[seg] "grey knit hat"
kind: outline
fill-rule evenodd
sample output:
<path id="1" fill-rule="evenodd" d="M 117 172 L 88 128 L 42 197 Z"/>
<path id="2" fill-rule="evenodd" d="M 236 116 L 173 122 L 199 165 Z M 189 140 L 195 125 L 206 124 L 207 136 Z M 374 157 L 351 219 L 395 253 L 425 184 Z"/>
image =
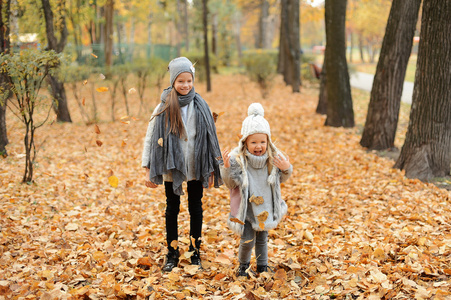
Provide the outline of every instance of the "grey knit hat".
<path id="1" fill-rule="evenodd" d="M 193 81 L 194 81 L 195 73 L 195 69 L 193 65 L 189 59 L 185 57 L 179 57 L 174 59 L 169 63 L 168 68 L 168 69 L 170 73 L 170 85 L 173 86 L 174 82 L 178 76 L 182 73 L 186 72 L 190 73 L 193 77 Z"/>

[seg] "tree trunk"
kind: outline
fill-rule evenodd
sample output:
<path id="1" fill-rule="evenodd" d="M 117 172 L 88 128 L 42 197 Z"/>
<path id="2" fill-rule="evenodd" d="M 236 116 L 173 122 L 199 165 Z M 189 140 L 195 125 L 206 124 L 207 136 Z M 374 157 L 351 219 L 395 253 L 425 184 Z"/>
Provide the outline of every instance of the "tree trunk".
<path id="1" fill-rule="evenodd" d="M 212 52 L 216 57 L 217 53 L 217 44 L 218 36 L 217 38 L 218 33 L 218 29 L 217 31 L 218 25 L 218 18 L 216 13 L 212 15 L 212 24 L 211 42 Z"/>
<path id="2" fill-rule="evenodd" d="M 324 56 L 323 66 L 322 68 L 320 78 L 320 90 L 319 99 L 316 111 L 316 113 L 324 115 L 328 114 L 327 113 L 327 78 L 326 73 L 325 54 Z M 327 46 L 326 48 L 326 53 L 327 51 Z"/>
<path id="3" fill-rule="evenodd" d="M 268 36 L 267 32 L 269 31 L 269 5 L 268 0 L 259 0 L 261 1 L 260 6 L 260 12 L 259 23 L 257 44 L 257 48 L 264 49 L 268 49 L 268 42 L 267 40 Z"/>
<path id="4" fill-rule="evenodd" d="M 363 47 L 364 49 L 363 42 L 363 38 L 361 34 L 359 34 L 359 51 L 361 59 L 361 63 L 362 63 L 366 62 L 364 60 L 364 54 Z"/>
<path id="5" fill-rule="evenodd" d="M 421 180 L 428 180 L 435 177 L 441 177 L 450 175 L 451 152 L 451 72 L 451 2 L 439 0 L 424 0 L 423 7 L 419 48 L 410 119 L 405 141 L 398 159 L 394 167 L 405 170 L 407 178 L 417 178 Z"/>
<path id="6" fill-rule="evenodd" d="M 131 23 L 130 25 L 129 38 L 127 42 L 127 54 L 126 61 L 129 62 L 133 62 L 134 53 L 135 45 L 135 39 L 136 25 L 136 21 L 135 17 L 132 16 L 130 22 Z M 125 31 L 125 27 L 124 25 L 124 29 Z"/>
<path id="7" fill-rule="evenodd" d="M 186 52 L 188 52 L 190 51 L 189 34 L 189 30 L 188 25 L 189 27 L 188 16 L 188 4 L 187 0 L 184 0 L 183 12 L 184 34 L 185 44 L 185 48 Z"/>
<path id="8" fill-rule="evenodd" d="M 61 121 L 64 122 L 71 122 L 71 115 L 70 117 L 67 101 L 60 101 L 60 99 L 67 99 L 66 93 L 63 82 L 62 82 L 56 77 L 52 75 L 48 75 L 48 79 L 47 79 L 50 84 L 50 87 L 51 93 L 54 98 L 54 108 L 56 105 L 58 114 L 57 117 L 57 121 L 64 120 L 68 120 L 66 121 Z"/>
<path id="9" fill-rule="evenodd" d="M 291 85 L 293 92 L 299 92 L 301 83 L 300 74 L 300 54 L 299 11 L 300 9 L 299 0 L 281 0 L 281 30 L 279 48 L 279 58 L 278 71 L 283 74 L 285 83 Z"/>
<path id="10" fill-rule="evenodd" d="M 54 15 L 49 0 L 41 0 L 44 13 L 46 32 L 48 45 L 47 50 L 53 50 L 58 53 L 60 53 L 64 50 L 67 40 L 68 33 L 65 18 L 65 0 L 58 2 L 57 10 L 59 14 L 59 18 L 57 28 L 60 37 L 59 41 L 55 36 Z M 52 88 L 51 92 L 55 103 L 58 104 L 53 106 L 55 112 L 57 116 L 57 121 L 62 122 L 72 122 L 68 108 L 66 95 L 63 83 L 58 80 L 58 78 L 49 76 Z"/>
<path id="11" fill-rule="evenodd" d="M 238 12 L 234 12 L 233 16 L 234 22 L 234 26 L 233 24 L 235 38 L 238 56 L 240 67 L 242 64 L 242 54 L 241 35 L 240 37 L 241 29 L 241 14 Z"/>
<path id="12" fill-rule="evenodd" d="M 362 146 L 372 150 L 380 150 L 394 148 L 394 143 L 398 121 L 404 78 L 412 47 L 413 41 L 421 0 L 413 0 L 409 1 L 399 0 L 394 0 L 391 9 L 386 28 L 385 36 L 382 44 L 381 53 L 377 66 L 375 77 L 373 83 L 367 115 L 364 129 L 360 143 Z"/>
<path id="13" fill-rule="evenodd" d="M 147 58 L 150 58 L 152 53 L 152 38 L 151 31 L 153 19 L 153 15 L 152 11 L 150 11 L 148 16 L 147 31 Z"/>
<path id="14" fill-rule="evenodd" d="M 184 30 L 180 27 L 182 27 L 180 23 L 179 17 L 181 14 L 180 0 L 177 0 L 176 3 L 176 12 L 177 13 L 173 14 L 172 19 L 174 24 L 175 30 L 175 35 L 176 43 L 175 41 L 176 47 L 176 54 L 178 58 L 181 54 L 181 31 Z"/>
<path id="15" fill-rule="evenodd" d="M 208 8 L 207 4 L 208 0 L 202 0 L 203 6 L 203 26 L 204 42 L 204 46 L 205 66 L 206 75 L 207 87 L 207 92 L 211 91 L 210 67 L 209 57 L 208 36 L 208 21 L 207 23 L 208 17 Z"/>
<path id="16" fill-rule="evenodd" d="M 349 41 L 350 45 L 349 54 L 349 62 L 352 63 L 353 61 L 353 50 L 354 46 L 353 41 L 353 34 L 351 30 L 349 33 Z"/>
<path id="17" fill-rule="evenodd" d="M 73 35 L 76 53 L 77 53 L 76 62 L 80 62 L 82 58 L 82 42 L 81 40 L 82 36 L 82 32 L 80 22 L 80 9 L 81 5 L 80 0 L 76 0 L 76 7 L 72 9 L 76 10 L 73 13 L 70 9 L 68 17 L 73 29 Z"/>
<path id="18" fill-rule="evenodd" d="M 326 126 L 341 127 L 354 127 L 354 115 L 353 110 L 349 76 L 346 58 L 346 45 L 345 30 L 346 8 L 347 0 L 326 0 L 325 5 L 326 35 L 327 45 L 327 49 L 325 53 L 326 57 L 327 81 L 327 113 Z"/>
<path id="19" fill-rule="evenodd" d="M 104 9 L 105 7 L 105 27 L 104 25 L 105 31 L 105 62 L 107 69 L 111 68 L 113 64 L 113 36 L 114 30 L 113 26 L 114 10 L 114 0 L 107 0 Z"/>
<path id="20" fill-rule="evenodd" d="M 5 1 L 0 1 L 0 28 L 4 29 L 0 31 L 0 54 L 5 54 L 9 52 L 10 48 L 10 23 L 9 17 L 11 14 L 10 10 L 11 6 L 11 0 Z M 0 156 L 7 156 L 6 146 L 8 143 L 6 121 L 6 103 L 7 99 L 0 100 Z M 6 89 L 7 75 L 6 73 L 0 73 L 0 88 Z"/>
<path id="21" fill-rule="evenodd" d="M 286 67 L 285 66 L 285 56 L 287 44 L 286 43 L 287 38 L 286 35 L 287 35 L 286 28 L 284 20 L 288 19 L 287 18 L 286 14 L 287 12 L 285 6 L 286 8 L 286 1 L 288 0 L 282 0 L 281 3 L 281 21 L 279 33 L 279 51 L 278 56 L 277 73 L 282 74 L 283 74 Z"/>

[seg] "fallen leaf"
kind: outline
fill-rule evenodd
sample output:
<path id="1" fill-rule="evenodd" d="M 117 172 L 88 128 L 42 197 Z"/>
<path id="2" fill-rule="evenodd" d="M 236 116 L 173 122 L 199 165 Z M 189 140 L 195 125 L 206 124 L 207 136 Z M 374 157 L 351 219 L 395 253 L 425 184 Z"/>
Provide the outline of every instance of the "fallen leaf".
<path id="1" fill-rule="evenodd" d="M 188 265 L 184 267 L 185 272 L 189 274 L 190 275 L 195 275 L 199 270 L 199 266 L 197 265 Z"/>
<path id="2" fill-rule="evenodd" d="M 287 274 L 285 270 L 283 269 L 278 269 L 275 273 L 274 275 L 274 279 L 278 279 L 282 281 L 286 281 L 287 279 Z"/>
<path id="3" fill-rule="evenodd" d="M 220 254 L 216 256 L 215 261 L 222 264 L 226 264 L 227 265 L 231 263 L 230 258 L 226 255 L 222 253 L 220 253 Z"/>
<path id="4" fill-rule="evenodd" d="M 101 134 L 101 132 L 99 127 L 96 123 L 94 126 L 95 132 L 97 134 Z"/>
<path id="5" fill-rule="evenodd" d="M 118 186 L 119 181 L 117 177 L 113 175 L 113 176 L 108 177 L 108 181 L 110 185 L 114 188 L 117 188 Z"/>
<path id="6" fill-rule="evenodd" d="M 159 144 L 162 148 L 163 146 L 163 138 L 159 138 L 158 141 L 158 146 Z"/>
<path id="7" fill-rule="evenodd" d="M 265 222 L 267 220 L 269 213 L 266 211 L 264 211 L 262 212 L 256 216 L 259 221 L 261 222 Z"/>
<path id="8" fill-rule="evenodd" d="M 137 262 L 138 265 L 146 266 L 150 266 L 149 267 L 153 265 L 153 261 L 148 257 L 141 257 L 143 258 L 139 258 Z"/>
<path id="9" fill-rule="evenodd" d="M 96 142 L 97 146 L 101 147 L 103 144 L 103 142 L 99 140 L 96 140 Z"/>
<path id="10" fill-rule="evenodd" d="M 65 227 L 66 230 L 70 231 L 74 231 L 78 230 L 78 224 L 74 223 L 68 223 Z"/>
<path id="11" fill-rule="evenodd" d="M 170 245 L 173 249 L 177 249 L 178 247 L 178 241 L 177 240 L 173 240 L 170 244 Z"/>
<path id="12" fill-rule="evenodd" d="M 166 203 L 159 203 L 158 205 L 158 209 L 161 211 L 165 211 L 166 207 Z"/>
<path id="13" fill-rule="evenodd" d="M 263 197 L 259 196 L 252 195 L 249 199 L 249 201 L 255 203 L 256 205 L 260 205 L 264 203 L 264 201 Z"/>
<path id="14" fill-rule="evenodd" d="M 107 87 L 100 87 L 95 90 L 98 92 L 102 92 L 100 93 L 108 91 L 110 89 Z"/>
<path id="15" fill-rule="evenodd" d="M 242 225 L 246 224 L 237 218 L 235 217 L 231 217 L 233 218 L 230 218 L 230 221 L 241 224 Z"/>
<path id="16" fill-rule="evenodd" d="M 304 233 L 304 237 L 309 241 L 313 241 L 313 235 L 310 231 L 306 230 Z"/>
<path id="17" fill-rule="evenodd" d="M 125 184 L 126 189 L 127 188 L 130 188 L 134 186 L 134 182 L 129 180 L 127 180 Z"/>

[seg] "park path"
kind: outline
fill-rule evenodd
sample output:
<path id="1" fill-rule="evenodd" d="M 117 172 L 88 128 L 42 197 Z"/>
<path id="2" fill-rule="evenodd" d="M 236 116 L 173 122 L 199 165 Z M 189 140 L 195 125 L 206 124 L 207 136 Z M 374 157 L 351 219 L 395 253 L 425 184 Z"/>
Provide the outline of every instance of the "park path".
<path id="1" fill-rule="evenodd" d="M 366 73 L 360 72 L 355 72 L 350 75 L 350 81 L 351 87 L 356 88 L 370 92 L 373 84 L 374 75 Z M 405 103 L 411 104 L 412 100 L 414 83 L 406 81 L 404 83 L 401 101 Z"/>

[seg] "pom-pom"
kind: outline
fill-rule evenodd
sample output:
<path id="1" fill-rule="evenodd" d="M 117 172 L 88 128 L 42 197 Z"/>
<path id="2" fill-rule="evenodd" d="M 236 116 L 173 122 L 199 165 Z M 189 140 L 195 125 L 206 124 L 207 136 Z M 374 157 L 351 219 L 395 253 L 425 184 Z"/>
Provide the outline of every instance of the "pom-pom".
<path id="1" fill-rule="evenodd" d="M 253 103 L 249 106 L 248 111 L 248 116 L 255 115 L 259 115 L 263 117 L 264 117 L 264 110 L 261 104 L 259 103 Z"/>

